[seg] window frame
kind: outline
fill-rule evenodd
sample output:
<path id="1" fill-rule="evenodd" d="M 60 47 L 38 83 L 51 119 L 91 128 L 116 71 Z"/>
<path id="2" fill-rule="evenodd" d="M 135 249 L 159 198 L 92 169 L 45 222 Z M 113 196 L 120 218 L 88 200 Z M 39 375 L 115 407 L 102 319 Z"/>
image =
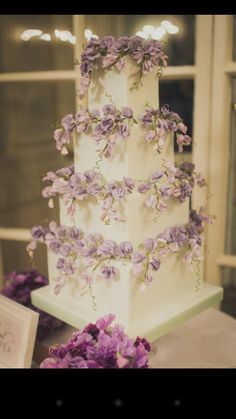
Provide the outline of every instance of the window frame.
<path id="1" fill-rule="evenodd" d="M 209 174 L 210 172 L 209 184 L 212 194 L 208 204 L 208 210 L 212 213 L 216 213 L 217 219 L 213 229 L 208 228 L 207 239 L 207 244 L 210 251 L 206 259 L 206 275 L 210 282 L 217 284 L 221 284 L 221 276 L 220 267 L 236 267 L 236 255 L 226 254 L 225 249 L 226 229 L 228 198 L 228 188 L 230 141 L 230 134 L 231 122 L 230 117 L 232 102 L 231 78 L 236 75 L 236 62 L 234 62 L 232 57 L 233 35 L 233 15 L 216 15 L 214 19 L 214 45 L 212 81 L 211 116 Z"/>

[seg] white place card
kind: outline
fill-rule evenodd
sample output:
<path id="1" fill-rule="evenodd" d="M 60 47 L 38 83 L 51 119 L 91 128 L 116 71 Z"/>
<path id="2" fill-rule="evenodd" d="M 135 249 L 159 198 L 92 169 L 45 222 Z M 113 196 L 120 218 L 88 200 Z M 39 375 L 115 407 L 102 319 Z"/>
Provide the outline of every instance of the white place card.
<path id="1" fill-rule="evenodd" d="M 0 295 L 0 367 L 5 368 L 30 368 L 31 366 L 34 347 L 38 323 L 39 314 L 36 312 L 4 296 Z"/>

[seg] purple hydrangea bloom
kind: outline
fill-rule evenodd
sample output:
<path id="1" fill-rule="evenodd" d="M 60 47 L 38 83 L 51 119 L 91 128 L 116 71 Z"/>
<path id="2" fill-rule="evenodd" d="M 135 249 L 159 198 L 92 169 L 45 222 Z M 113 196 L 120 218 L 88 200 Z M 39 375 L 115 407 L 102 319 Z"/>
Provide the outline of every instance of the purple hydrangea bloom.
<path id="1" fill-rule="evenodd" d="M 90 323 L 82 330 L 74 333 L 67 343 L 54 346 L 49 349 L 49 358 L 46 358 L 40 365 L 41 368 L 148 368 L 148 354 L 152 348 L 146 339 L 138 337 L 134 340 L 130 339 L 124 332 L 124 328 L 120 325 L 111 326 L 115 318 L 115 314 L 108 314 L 102 318 L 98 319 L 96 324 Z"/>

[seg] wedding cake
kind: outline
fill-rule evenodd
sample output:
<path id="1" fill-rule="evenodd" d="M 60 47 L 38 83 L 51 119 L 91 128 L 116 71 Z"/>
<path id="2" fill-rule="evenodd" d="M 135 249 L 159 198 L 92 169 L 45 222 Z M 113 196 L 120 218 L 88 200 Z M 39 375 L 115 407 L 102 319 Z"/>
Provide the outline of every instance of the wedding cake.
<path id="1" fill-rule="evenodd" d="M 63 154 L 67 154 L 67 145 L 73 138 L 74 156 L 74 165 L 47 174 L 44 180 L 50 183 L 43 190 L 43 196 L 47 198 L 52 208 L 55 196 L 59 196 L 60 212 L 60 225 L 53 221 L 46 227 L 37 226 L 32 229 L 32 241 L 28 247 L 31 257 L 39 241 L 48 246 L 48 265 L 50 285 L 32 293 L 33 304 L 72 325 L 79 328 L 108 313 L 115 313 L 117 322 L 122 323 L 130 336 L 142 335 L 152 340 L 171 329 L 175 325 L 213 304 L 219 302 L 222 297 L 222 288 L 204 283 L 202 275 L 202 240 L 200 236 L 204 222 L 211 222 L 211 218 L 203 213 L 202 208 L 190 211 L 190 198 L 194 187 L 205 187 L 205 181 L 192 164 L 184 162 L 178 165 L 174 162 L 174 134 L 180 150 L 192 140 L 187 134 L 187 129 L 179 115 L 169 109 L 167 105 L 159 106 L 158 78 L 155 69 L 159 74 L 168 63 L 160 41 L 146 40 L 136 36 L 131 38 L 123 37 L 116 40 L 112 37 L 92 38 L 85 47 L 80 64 L 81 77 L 80 100 L 88 93 L 88 106 L 79 108 L 76 115 L 68 114 L 62 120 L 61 127 L 56 129 L 54 135 L 57 149 Z"/>

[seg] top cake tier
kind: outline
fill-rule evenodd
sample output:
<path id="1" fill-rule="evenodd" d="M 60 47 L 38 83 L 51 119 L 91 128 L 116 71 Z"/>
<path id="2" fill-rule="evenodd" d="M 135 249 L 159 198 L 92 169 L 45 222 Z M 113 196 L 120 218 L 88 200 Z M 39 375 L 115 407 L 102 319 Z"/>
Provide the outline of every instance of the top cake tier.
<path id="1" fill-rule="evenodd" d="M 134 116 L 138 123 L 133 125 L 130 129 L 130 134 L 128 138 L 123 139 L 115 147 L 113 155 L 110 159 L 103 158 L 99 163 L 100 168 L 107 181 L 118 180 L 125 176 L 144 179 L 151 175 L 155 170 L 160 169 L 164 159 L 174 162 L 173 139 L 167 138 L 162 151 L 159 155 L 154 144 L 145 142 L 145 137 L 147 131 L 138 120 L 139 116 L 144 113 L 147 104 L 151 107 L 155 109 L 159 108 L 159 84 L 155 69 L 149 73 L 142 75 L 142 81 L 137 89 L 131 89 L 132 84 L 136 79 L 137 65 L 127 56 L 125 68 L 119 71 L 115 68 L 111 68 L 105 72 L 104 69 L 92 70 L 92 78 L 88 93 L 88 107 L 90 111 L 96 108 L 100 110 L 106 104 L 111 104 L 111 99 L 120 110 L 122 106 L 129 106 L 133 111 Z M 81 172 L 95 167 L 99 157 L 98 150 L 102 148 L 102 142 L 98 145 L 88 132 L 77 135 L 74 144 L 74 153 L 75 171 Z"/>

